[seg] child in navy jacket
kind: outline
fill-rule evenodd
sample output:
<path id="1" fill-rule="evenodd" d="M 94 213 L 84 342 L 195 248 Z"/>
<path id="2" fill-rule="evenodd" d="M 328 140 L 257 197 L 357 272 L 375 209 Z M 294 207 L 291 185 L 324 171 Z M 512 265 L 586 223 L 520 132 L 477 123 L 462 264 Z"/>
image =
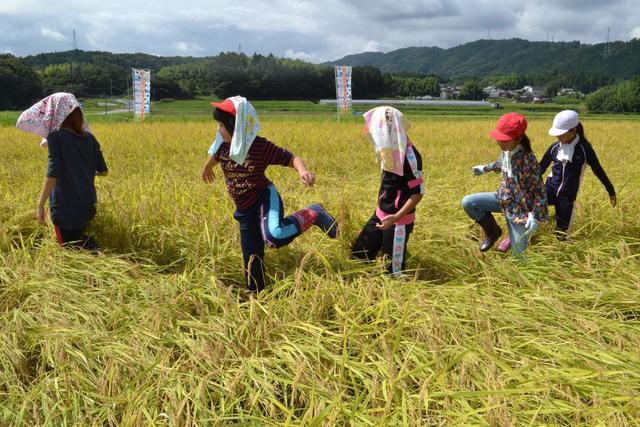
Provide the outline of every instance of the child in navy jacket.
<path id="1" fill-rule="evenodd" d="M 571 110 L 566 110 L 557 114 L 554 119 L 553 125 L 549 130 L 549 134 L 558 138 L 546 151 L 540 163 L 540 172 L 542 176 L 549 165 L 553 162 L 551 173 L 545 184 L 549 204 L 555 205 L 557 230 L 568 234 L 573 219 L 574 205 L 587 164 L 607 190 L 612 206 L 616 207 L 617 199 L 615 189 L 601 165 L 592 146 L 585 137 L 583 127 L 576 112 Z"/>

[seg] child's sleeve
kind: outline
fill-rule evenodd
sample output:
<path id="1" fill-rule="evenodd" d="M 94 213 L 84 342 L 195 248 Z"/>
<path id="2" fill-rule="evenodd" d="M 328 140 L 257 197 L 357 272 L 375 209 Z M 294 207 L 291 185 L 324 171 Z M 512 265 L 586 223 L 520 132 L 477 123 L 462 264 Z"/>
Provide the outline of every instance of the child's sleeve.
<path id="1" fill-rule="evenodd" d="M 533 212 L 534 216 L 538 221 L 543 222 L 548 221 L 548 212 L 546 191 L 542 177 L 540 173 L 540 167 L 533 153 L 529 153 L 526 159 L 525 168 L 525 174 L 527 182 L 525 188 L 527 196 L 531 198 L 530 203 L 531 208 L 529 212 Z"/>
<path id="2" fill-rule="evenodd" d="M 289 151 L 276 145 L 269 141 L 265 139 L 264 142 L 264 160 L 267 165 L 276 165 L 289 166 L 294 155 Z"/>
<path id="3" fill-rule="evenodd" d="M 60 146 L 60 142 L 58 137 L 54 135 L 49 135 L 48 140 L 48 160 L 47 171 L 46 176 L 52 178 L 59 178 L 61 171 L 61 161 Z"/>
<path id="4" fill-rule="evenodd" d="M 94 137 L 94 139 L 96 143 L 97 150 L 97 154 L 96 171 L 99 172 L 107 172 L 108 168 L 99 144 L 97 140 Z"/>
<path id="5" fill-rule="evenodd" d="M 547 150 L 543 156 L 540 162 L 539 167 L 539 171 L 541 176 L 543 175 L 550 164 L 552 160 L 551 151 L 552 149 L 555 144 L 552 144 Z"/>
<path id="6" fill-rule="evenodd" d="M 488 164 L 486 167 L 486 171 L 489 172 L 489 171 L 500 172 L 502 167 L 502 163 L 501 158 L 500 156 L 496 161 L 493 162 Z"/>
<path id="7" fill-rule="evenodd" d="M 610 197 L 611 196 L 615 196 L 616 194 L 614 187 L 601 165 L 597 156 L 591 145 L 585 144 L 586 160 L 590 166 L 596 176 L 601 182 L 605 187 Z"/>
<path id="8" fill-rule="evenodd" d="M 421 156 L 417 155 L 413 149 L 408 149 L 406 153 L 406 160 L 404 166 L 404 176 L 410 195 L 422 195 L 426 193 L 424 182 L 424 178 L 422 170 L 422 161 Z"/>

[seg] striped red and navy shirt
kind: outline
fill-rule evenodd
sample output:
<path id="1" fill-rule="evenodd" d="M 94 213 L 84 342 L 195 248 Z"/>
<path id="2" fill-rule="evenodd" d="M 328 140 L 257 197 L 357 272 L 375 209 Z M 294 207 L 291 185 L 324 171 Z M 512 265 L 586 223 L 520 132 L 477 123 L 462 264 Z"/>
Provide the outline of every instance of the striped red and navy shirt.
<path id="1" fill-rule="evenodd" d="M 289 166 L 294 155 L 287 150 L 277 146 L 264 138 L 257 136 L 252 144 L 246 156 L 244 164 L 239 164 L 229 158 L 230 143 L 223 142 L 213 157 L 221 165 L 228 191 L 237 208 L 246 209 L 250 207 L 257 201 L 260 191 L 270 185 L 271 181 L 266 177 L 265 172 L 269 165 L 276 165 Z"/>

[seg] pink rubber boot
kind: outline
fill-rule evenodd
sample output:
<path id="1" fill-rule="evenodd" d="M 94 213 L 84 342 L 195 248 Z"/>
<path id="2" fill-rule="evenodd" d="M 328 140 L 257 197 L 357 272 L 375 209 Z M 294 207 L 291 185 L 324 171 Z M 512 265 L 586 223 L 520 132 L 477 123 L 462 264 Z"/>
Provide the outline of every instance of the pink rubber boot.
<path id="1" fill-rule="evenodd" d="M 497 249 L 500 252 L 506 253 L 510 249 L 511 243 L 509 238 L 505 238 L 498 244 Z"/>

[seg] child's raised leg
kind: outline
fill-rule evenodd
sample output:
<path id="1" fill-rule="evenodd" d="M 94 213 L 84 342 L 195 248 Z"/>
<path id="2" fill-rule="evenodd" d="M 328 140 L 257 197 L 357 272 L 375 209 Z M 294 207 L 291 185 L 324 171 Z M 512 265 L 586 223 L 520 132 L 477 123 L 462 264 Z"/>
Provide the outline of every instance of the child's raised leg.
<path id="1" fill-rule="evenodd" d="M 313 225 L 317 225 L 330 235 L 330 237 L 335 237 L 336 228 L 335 221 L 320 205 L 312 205 L 296 212 L 287 217 L 284 217 L 284 208 L 282 200 L 275 186 L 271 185 L 265 191 L 264 197 L 260 209 L 262 231 L 262 235 L 266 244 L 270 247 L 278 248 L 288 244 L 301 234 L 307 230 Z M 328 222 L 332 222 L 327 230 L 325 229 Z"/>

